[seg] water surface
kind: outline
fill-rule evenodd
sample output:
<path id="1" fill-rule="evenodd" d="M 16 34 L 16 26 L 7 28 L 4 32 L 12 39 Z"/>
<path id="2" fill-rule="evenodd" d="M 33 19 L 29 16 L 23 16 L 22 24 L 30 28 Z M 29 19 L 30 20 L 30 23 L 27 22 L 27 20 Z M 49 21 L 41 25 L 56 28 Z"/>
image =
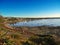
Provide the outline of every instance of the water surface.
<path id="1" fill-rule="evenodd" d="M 14 24 L 11 24 L 11 26 L 19 26 L 17 27 L 22 26 L 27 26 L 31 27 L 36 26 L 60 26 L 60 19 L 42 19 L 40 20 L 28 21 L 29 22 L 26 21 L 22 22 L 18 22 Z"/>

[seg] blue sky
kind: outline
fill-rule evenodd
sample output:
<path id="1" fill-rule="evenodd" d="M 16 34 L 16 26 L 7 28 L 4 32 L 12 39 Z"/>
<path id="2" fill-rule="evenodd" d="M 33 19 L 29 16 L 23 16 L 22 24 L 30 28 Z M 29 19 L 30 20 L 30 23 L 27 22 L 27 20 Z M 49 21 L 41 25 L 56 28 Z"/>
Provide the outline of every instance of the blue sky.
<path id="1" fill-rule="evenodd" d="M 60 16 L 60 0 L 0 0 L 0 14 L 2 14 L 4 16 L 8 16 L 21 17 L 50 17 L 48 16 L 52 17 L 56 16 L 54 17 L 59 16 Z"/>

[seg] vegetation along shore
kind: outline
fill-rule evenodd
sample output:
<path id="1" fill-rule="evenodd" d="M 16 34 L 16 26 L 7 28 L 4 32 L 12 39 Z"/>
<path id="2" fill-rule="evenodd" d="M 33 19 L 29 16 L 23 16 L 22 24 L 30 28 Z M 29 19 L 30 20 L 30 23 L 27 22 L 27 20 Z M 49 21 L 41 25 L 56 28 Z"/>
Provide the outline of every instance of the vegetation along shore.
<path id="1" fill-rule="evenodd" d="M 13 24 L 17 22 L 30 21 L 35 20 L 48 19 L 48 18 L 23 18 L 9 17 L 11 18 L 0 16 L 0 45 L 60 45 L 60 26 L 55 27 L 51 26 L 52 27 L 47 26 L 43 26 L 29 27 L 24 26 L 20 27 L 15 27 L 8 25 L 12 23 L 13 23 Z M 51 18 L 49 18 L 49 19 L 50 19 Z"/>

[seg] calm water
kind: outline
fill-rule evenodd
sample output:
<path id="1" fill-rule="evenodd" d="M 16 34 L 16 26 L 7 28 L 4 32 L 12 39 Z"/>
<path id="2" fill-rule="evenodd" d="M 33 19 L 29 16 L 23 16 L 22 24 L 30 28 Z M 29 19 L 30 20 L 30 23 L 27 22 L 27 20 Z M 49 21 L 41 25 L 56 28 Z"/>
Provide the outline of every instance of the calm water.
<path id="1" fill-rule="evenodd" d="M 27 21 L 23 22 L 18 22 L 14 24 L 11 24 L 11 26 L 31 26 L 29 27 L 38 26 L 60 26 L 60 19 L 43 19 L 41 20 L 37 20 L 31 21 L 25 22 Z"/>

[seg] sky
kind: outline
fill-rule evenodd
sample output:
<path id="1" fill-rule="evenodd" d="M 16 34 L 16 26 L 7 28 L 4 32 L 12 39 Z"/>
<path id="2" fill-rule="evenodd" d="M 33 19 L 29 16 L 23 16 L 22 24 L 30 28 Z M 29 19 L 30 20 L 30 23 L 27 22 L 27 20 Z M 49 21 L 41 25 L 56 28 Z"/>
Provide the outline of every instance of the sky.
<path id="1" fill-rule="evenodd" d="M 0 0 L 0 15 L 11 17 L 60 17 L 60 0 Z"/>

